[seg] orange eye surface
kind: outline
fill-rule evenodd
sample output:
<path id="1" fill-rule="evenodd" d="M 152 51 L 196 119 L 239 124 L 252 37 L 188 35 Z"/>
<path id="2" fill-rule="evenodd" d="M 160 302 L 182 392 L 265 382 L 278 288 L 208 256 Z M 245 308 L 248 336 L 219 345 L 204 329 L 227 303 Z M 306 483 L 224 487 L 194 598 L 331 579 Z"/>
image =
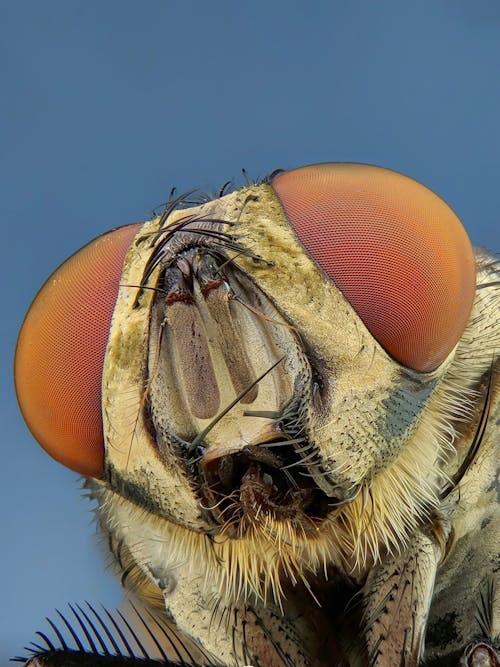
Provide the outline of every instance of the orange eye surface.
<path id="1" fill-rule="evenodd" d="M 359 164 L 326 163 L 303 167 L 277 176 L 272 183 L 294 232 L 303 246 L 345 296 L 379 344 L 398 362 L 411 369 L 424 372 L 433 370 L 447 357 L 461 337 L 470 313 L 475 291 L 475 259 L 469 239 L 459 219 L 447 204 L 423 185 L 396 172 L 377 167 Z"/>
<path id="2" fill-rule="evenodd" d="M 101 385 L 103 364 L 111 320 L 116 301 L 125 253 L 142 224 L 132 224 L 117 229 L 95 239 L 64 262 L 47 280 L 32 303 L 21 328 L 15 356 L 15 383 L 18 400 L 24 417 L 33 435 L 44 449 L 55 459 L 79 473 L 99 478 L 103 475 L 104 447 L 101 407 Z"/>

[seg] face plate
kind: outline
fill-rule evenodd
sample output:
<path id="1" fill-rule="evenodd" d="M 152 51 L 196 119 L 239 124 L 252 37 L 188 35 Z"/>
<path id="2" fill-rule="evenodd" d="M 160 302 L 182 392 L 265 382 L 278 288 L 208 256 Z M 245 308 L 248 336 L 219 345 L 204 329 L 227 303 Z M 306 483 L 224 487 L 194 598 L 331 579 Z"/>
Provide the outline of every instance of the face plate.
<path id="1" fill-rule="evenodd" d="M 205 539 L 216 545 L 215 558 L 231 565 L 226 575 L 232 582 L 253 553 L 255 571 L 246 573 L 258 595 L 264 596 L 274 577 L 262 583 L 260 573 L 269 560 L 291 572 L 314 570 L 322 559 L 353 571 L 364 571 L 387 549 L 398 549 L 424 515 L 437 505 L 442 479 L 441 462 L 451 448 L 452 434 L 438 434 L 439 414 L 428 424 L 420 417 L 428 404 L 439 403 L 436 392 L 451 360 L 446 360 L 434 372 L 420 373 L 397 364 L 372 336 L 347 300 L 300 244 L 271 185 L 262 183 L 195 208 L 180 210 L 145 224 L 126 258 L 106 355 L 103 389 L 107 481 L 122 495 L 175 526 L 176 539 L 206 551 Z M 185 359 L 202 359 L 191 376 Z M 203 409 L 193 409 L 206 387 Z M 241 397 L 243 382 L 248 382 L 248 395 Z M 184 339 L 180 323 L 193 334 Z"/>

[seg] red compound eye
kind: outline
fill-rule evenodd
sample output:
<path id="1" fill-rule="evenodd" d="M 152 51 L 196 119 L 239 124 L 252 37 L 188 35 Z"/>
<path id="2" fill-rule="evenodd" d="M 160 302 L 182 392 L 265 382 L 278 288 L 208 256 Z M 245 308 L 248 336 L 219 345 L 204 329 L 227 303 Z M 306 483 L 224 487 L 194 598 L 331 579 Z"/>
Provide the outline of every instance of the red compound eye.
<path id="1" fill-rule="evenodd" d="M 429 189 L 409 178 L 387 169 L 358 164 L 325 163 L 301 168 L 276 176 L 272 185 L 300 242 L 347 298 L 373 336 L 393 358 L 405 366 L 418 371 L 432 371 L 445 359 L 461 337 L 471 310 L 475 289 L 475 262 L 472 248 L 464 228 L 450 207 Z"/>
<path id="2" fill-rule="evenodd" d="M 103 473 L 104 457 L 103 429 L 101 410 L 101 384 L 103 363 L 111 320 L 116 301 L 125 253 L 142 224 L 131 224 L 110 232 L 97 238 L 73 255 L 54 272 L 39 291 L 26 316 L 19 335 L 15 359 L 15 381 L 18 400 L 24 417 L 35 438 L 50 455 L 68 467 L 82 474 L 101 478 Z"/>

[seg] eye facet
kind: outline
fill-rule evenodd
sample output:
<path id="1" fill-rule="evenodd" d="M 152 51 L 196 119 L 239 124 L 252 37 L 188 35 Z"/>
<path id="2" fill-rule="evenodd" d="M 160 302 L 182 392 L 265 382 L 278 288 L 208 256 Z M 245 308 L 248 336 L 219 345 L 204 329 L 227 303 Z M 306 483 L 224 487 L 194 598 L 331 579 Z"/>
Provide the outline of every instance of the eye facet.
<path id="1" fill-rule="evenodd" d="M 449 355 L 461 336 L 471 311 L 475 290 L 475 259 L 469 239 L 460 221 L 448 205 L 425 186 L 399 173 L 373 166 L 358 164 L 326 163 L 304 167 L 279 175 L 272 183 L 296 236 L 312 257 L 346 297 L 376 340 L 395 360 L 407 367 L 422 372 L 432 371 Z"/>
<path id="2" fill-rule="evenodd" d="M 17 345 L 14 368 L 17 397 L 24 417 L 34 437 L 51 456 L 68 467 L 82 474 L 97 477 L 102 477 L 104 461 L 104 447 L 101 408 L 101 383 L 103 363 L 111 320 L 116 301 L 125 253 L 142 224 L 131 224 L 112 231 L 92 241 L 64 262 L 47 280 L 35 298 L 23 322 Z"/>

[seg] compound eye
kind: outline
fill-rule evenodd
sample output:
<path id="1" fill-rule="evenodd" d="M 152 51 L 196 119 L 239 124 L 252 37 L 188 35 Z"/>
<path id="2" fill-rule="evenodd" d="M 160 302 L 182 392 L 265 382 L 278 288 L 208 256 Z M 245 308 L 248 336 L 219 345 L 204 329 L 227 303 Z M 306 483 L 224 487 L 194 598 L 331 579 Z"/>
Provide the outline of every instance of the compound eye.
<path id="1" fill-rule="evenodd" d="M 30 430 L 39 443 L 52 457 L 78 473 L 98 478 L 102 476 L 104 464 L 104 444 L 101 408 L 101 384 L 103 364 L 112 316 L 117 296 L 125 253 L 142 224 L 132 224 L 117 229 L 95 239 L 64 262 L 47 280 L 35 298 L 24 320 L 17 343 L 14 372 L 17 397 L 24 417 Z"/>
<path id="2" fill-rule="evenodd" d="M 376 340 L 397 361 L 410 369 L 425 372 L 435 369 L 451 352 L 461 336 L 470 314 L 475 291 L 475 259 L 469 239 L 460 221 L 448 205 L 430 190 L 410 178 L 383 168 L 359 164 L 326 163 L 300 168 L 280 175 L 271 182 L 294 231 L 303 246 L 345 296 Z"/>

